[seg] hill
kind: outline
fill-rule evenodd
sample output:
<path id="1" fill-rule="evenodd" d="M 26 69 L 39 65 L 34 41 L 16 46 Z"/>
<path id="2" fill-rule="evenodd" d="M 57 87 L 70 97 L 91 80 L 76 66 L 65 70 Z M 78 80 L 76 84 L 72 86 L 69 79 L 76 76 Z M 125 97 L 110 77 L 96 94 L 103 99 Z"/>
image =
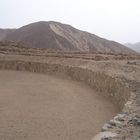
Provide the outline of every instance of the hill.
<path id="1" fill-rule="evenodd" d="M 0 41 L 2 41 L 5 37 L 11 33 L 12 33 L 16 30 L 14 29 L 0 29 Z"/>
<path id="2" fill-rule="evenodd" d="M 9 34 L 3 39 L 6 41 L 11 41 L 23 43 L 28 46 L 36 48 L 46 48 L 51 51 L 72 51 L 85 52 L 89 52 L 114 53 L 135 53 L 132 50 L 116 42 L 107 40 L 99 37 L 93 34 L 91 34 L 87 32 L 81 31 L 69 25 L 64 24 L 52 21 L 48 22 L 41 21 L 24 26 Z"/>
<path id="3" fill-rule="evenodd" d="M 140 42 L 134 44 L 128 43 L 127 43 L 124 45 L 138 52 L 140 52 Z"/>

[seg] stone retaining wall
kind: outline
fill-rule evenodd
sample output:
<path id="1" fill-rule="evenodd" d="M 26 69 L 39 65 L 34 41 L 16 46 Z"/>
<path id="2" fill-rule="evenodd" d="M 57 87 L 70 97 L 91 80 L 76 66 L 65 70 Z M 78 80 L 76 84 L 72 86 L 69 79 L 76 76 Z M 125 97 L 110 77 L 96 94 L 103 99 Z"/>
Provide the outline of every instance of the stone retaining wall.
<path id="1" fill-rule="evenodd" d="M 66 66 L 58 64 L 50 64 L 37 62 L 12 60 L 0 60 L 0 69 L 12 70 L 27 71 L 31 72 L 44 73 L 55 74 L 63 76 L 67 76 L 73 79 L 74 80 L 81 81 L 87 84 L 94 89 L 103 96 L 109 97 L 109 99 L 113 101 L 114 105 L 115 103 L 121 110 L 124 106 L 124 105 L 127 101 L 130 95 L 130 91 L 129 90 L 120 80 L 113 78 L 109 76 L 104 73 L 98 72 L 94 72 L 91 70 L 85 69 L 78 67 Z"/>

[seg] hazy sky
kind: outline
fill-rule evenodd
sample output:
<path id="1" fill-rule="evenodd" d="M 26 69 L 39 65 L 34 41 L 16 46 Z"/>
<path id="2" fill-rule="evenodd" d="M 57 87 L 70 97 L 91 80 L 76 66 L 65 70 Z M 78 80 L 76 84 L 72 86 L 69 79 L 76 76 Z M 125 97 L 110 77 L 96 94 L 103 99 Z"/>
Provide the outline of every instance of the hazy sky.
<path id="1" fill-rule="evenodd" d="M 140 0 L 0 0 L 0 28 L 17 28 L 32 22 L 41 21 L 57 21 L 69 24 L 81 30 L 84 30 L 90 32 L 107 39 L 117 41 L 121 43 L 131 42 L 135 42 L 140 41 Z"/>

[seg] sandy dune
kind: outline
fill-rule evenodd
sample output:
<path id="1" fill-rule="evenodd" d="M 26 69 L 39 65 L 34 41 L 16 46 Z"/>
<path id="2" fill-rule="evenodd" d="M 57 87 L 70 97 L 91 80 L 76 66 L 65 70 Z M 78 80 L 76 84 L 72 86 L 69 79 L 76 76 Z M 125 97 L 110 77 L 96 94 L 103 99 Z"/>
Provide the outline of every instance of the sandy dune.
<path id="1" fill-rule="evenodd" d="M 99 96 L 94 90 L 87 86 L 79 82 L 73 81 L 72 80 L 49 75 L 37 74 L 27 72 L 7 71 L 0 71 L 0 139 L 3 140 L 90 140 L 100 129 L 105 122 L 110 119 L 118 113 L 118 109 L 113 106 L 108 100 L 104 98 Z"/>

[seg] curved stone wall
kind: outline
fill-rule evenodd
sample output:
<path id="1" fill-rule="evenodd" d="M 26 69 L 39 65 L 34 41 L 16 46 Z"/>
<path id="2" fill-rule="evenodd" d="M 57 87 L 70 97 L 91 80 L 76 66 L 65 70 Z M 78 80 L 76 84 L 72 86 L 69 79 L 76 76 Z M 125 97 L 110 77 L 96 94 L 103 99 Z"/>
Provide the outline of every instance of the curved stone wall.
<path id="1" fill-rule="evenodd" d="M 32 62 L 13 60 L 1 60 L 0 63 L 0 69 L 4 69 L 9 70 L 7 69 L 14 70 L 25 71 L 41 73 L 47 73 L 59 75 L 64 76 L 64 75 L 69 77 L 73 79 L 74 80 L 81 81 L 87 84 L 91 87 L 95 89 L 97 91 L 103 96 L 105 96 L 109 97 L 109 99 L 113 101 L 114 105 L 115 103 L 121 110 L 124 106 L 124 105 L 127 101 L 130 95 L 129 89 L 119 80 L 117 79 L 115 79 L 109 76 L 104 73 L 98 72 L 94 72 L 91 70 L 85 69 L 78 67 L 66 66 L 58 64 L 51 64 L 36 62 Z"/>

